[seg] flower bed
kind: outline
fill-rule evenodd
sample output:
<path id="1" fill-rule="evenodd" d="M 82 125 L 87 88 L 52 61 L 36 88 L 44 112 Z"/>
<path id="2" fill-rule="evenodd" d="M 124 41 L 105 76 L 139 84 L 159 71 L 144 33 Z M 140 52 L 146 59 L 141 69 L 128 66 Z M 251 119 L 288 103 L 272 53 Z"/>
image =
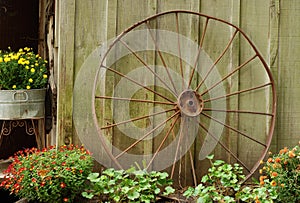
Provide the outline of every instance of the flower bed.
<path id="1" fill-rule="evenodd" d="M 149 172 L 139 169 L 132 168 L 128 170 L 117 170 L 109 168 L 99 173 L 92 172 L 93 160 L 87 150 L 82 147 L 76 147 L 72 145 L 70 147 L 64 146 L 58 148 L 52 147 L 39 151 L 36 149 L 27 150 L 17 153 L 13 159 L 13 162 L 6 171 L 7 175 L 1 186 L 20 197 L 25 197 L 29 200 L 36 200 L 44 202 L 108 202 L 115 203 L 120 202 L 143 202 L 147 203 L 154 202 L 221 202 L 225 203 L 236 202 L 246 202 L 265 203 L 280 202 L 299 203 L 300 185 L 299 179 L 300 173 L 300 144 L 291 149 L 284 147 L 279 153 L 271 155 L 266 162 L 262 161 L 262 166 L 260 170 L 261 176 L 258 180 L 249 185 L 242 184 L 244 177 L 242 173 L 242 168 L 237 164 L 232 165 L 220 160 L 213 160 L 213 156 L 209 156 L 212 166 L 206 175 L 202 177 L 201 183 L 195 187 L 191 187 L 182 191 L 175 191 L 172 186 L 172 180 L 168 179 L 168 174 L 164 172 Z"/>
<path id="2" fill-rule="evenodd" d="M 82 189 L 85 188 L 85 183 L 88 175 L 91 173 L 93 164 L 93 159 L 85 148 L 71 145 L 72 146 L 62 146 L 58 148 L 52 146 L 41 151 L 35 148 L 17 152 L 13 159 L 13 161 L 5 172 L 6 174 L 5 180 L 1 183 L 0 187 L 10 191 L 12 193 L 21 198 L 25 197 L 28 200 L 37 200 L 41 202 L 57 203 L 62 202 L 72 202 L 76 195 L 80 194 Z"/>

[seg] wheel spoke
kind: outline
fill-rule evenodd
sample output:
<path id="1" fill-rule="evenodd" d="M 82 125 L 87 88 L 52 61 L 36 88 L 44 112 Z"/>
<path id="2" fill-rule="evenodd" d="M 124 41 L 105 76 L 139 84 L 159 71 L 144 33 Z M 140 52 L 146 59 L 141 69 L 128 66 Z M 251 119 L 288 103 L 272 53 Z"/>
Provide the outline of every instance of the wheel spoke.
<path id="1" fill-rule="evenodd" d="M 182 89 L 186 89 L 184 87 L 184 80 L 183 67 L 182 63 L 181 50 L 180 42 L 179 27 L 178 13 L 175 13 L 176 19 L 176 25 L 177 39 L 178 51 L 179 57 L 180 67 L 180 71 L 182 82 Z"/>
<path id="2" fill-rule="evenodd" d="M 182 144 L 181 141 L 183 137 L 184 132 L 183 134 L 182 130 L 183 132 L 183 128 L 185 120 L 186 119 L 182 119 L 182 123 L 181 124 L 179 137 L 175 153 L 173 163 L 171 172 L 170 177 L 173 178 L 174 173 L 175 169 L 175 165 L 177 157 L 179 150 L 180 144 Z"/>
<path id="3" fill-rule="evenodd" d="M 149 168 L 155 158 L 158 154 L 159 152 L 166 140 L 169 136 L 171 132 L 171 130 L 172 132 L 174 128 L 176 123 L 178 120 L 180 116 L 179 114 L 178 114 L 171 124 L 170 127 L 167 132 L 160 144 L 153 155 L 153 156 L 149 162 L 146 168 L 147 169 Z"/>
<path id="4" fill-rule="evenodd" d="M 135 56 L 152 74 L 160 81 L 164 84 L 166 88 L 170 90 L 172 93 L 176 95 L 176 94 L 166 83 L 162 78 L 161 80 L 161 77 L 156 73 L 155 72 L 152 68 L 150 68 L 148 64 L 139 56 L 134 52 L 135 51 L 131 49 L 124 41 L 120 39 L 119 41 Z"/>
<path id="5" fill-rule="evenodd" d="M 207 78 L 216 65 L 221 59 L 225 54 L 229 48 L 238 32 L 238 30 L 236 30 L 233 35 L 229 41 L 227 45 L 223 51 L 217 59 L 210 68 L 208 72 L 207 72 L 205 76 L 196 88 L 195 91 L 197 91 L 201 86 Z"/>
<path id="6" fill-rule="evenodd" d="M 189 87 L 190 87 L 192 80 L 192 79 L 194 76 L 195 71 L 198 66 L 198 62 L 202 48 L 204 39 L 206 33 L 209 20 L 209 18 L 206 18 L 206 20 L 203 32 L 200 40 L 199 49 L 197 53 L 197 54 L 194 64 L 191 74 L 189 78 L 188 88 Z"/>
<path id="7" fill-rule="evenodd" d="M 202 111 L 214 111 L 218 112 L 233 113 L 240 113 L 251 114 L 262 115 L 269 116 L 273 117 L 274 115 L 274 114 L 262 112 L 251 111 L 241 110 L 231 110 L 219 109 L 203 108 Z"/>
<path id="8" fill-rule="evenodd" d="M 133 79 L 129 77 L 128 76 L 123 74 L 118 71 L 111 68 L 107 67 L 103 65 L 100 66 L 104 68 L 105 68 L 122 77 L 125 78 L 141 87 L 142 87 L 147 90 L 157 95 L 166 100 L 170 102 L 174 102 L 170 100 L 170 99 L 159 93 L 154 90 L 150 89 L 149 87 L 145 86 L 144 85 L 139 83 Z"/>
<path id="9" fill-rule="evenodd" d="M 202 112 L 203 115 L 212 120 L 216 122 L 237 133 L 242 135 L 247 138 L 263 146 L 263 147 L 267 147 L 265 146 L 267 145 L 255 139 L 239 130 L 234 128 L 233 127 L 228 125 L 225 123 L 218 120 L 207 114 Z"/>
<path id="10" fill-rule="evenodd" d="M 194 185 L 196 188 L 197 184 L 197 178 L 195 170 L 194 161 L 193 156 L 191 150 L 189 150 L 189 154 L 191 166 L 193 179 Z"/>
<path id="11" fill-rule="evenodd" d="M 267 83 L 265 84 L 251 88 L 250 88 L 243 90 L 235 92 L 228 94 L 213 98 L 208 99 L 203 101 L 205 104 L 205 102 L 209 102 L 215 100 L 221 99 L 224 98 L 228 98 L 235 95 L 240 94 L 251 91 L 266 87 L 267 86 L 272 85 L 272 83 Z"/>
<path id="12" fill-rule="evenodd" d="M 128 147 L 115 157 L 117 159 L 127 152 L 129 150 L 140 142 L 156 130 L 163 125 L 173 118 L 177 115 L 181 114 L 180 113 L 179 109 L 177 112 L 176 112 L 171 116 L 169 118 L 162 122 L 154 128 L 147 133 L 132 144 Z"/>
<path id="13" fill-rule="evenodd" d="M 218 82 L 213 85 L 208 89 L 204 92 L 200 94 L 203 96 L 204 95 L 211 90 L 224 81 L 238 71 L 246 65 L 257 57 L 257 55 L 255 55 L 249 59 L 241 65 L 239 66 L 231 72 L 226 76 L 223 78 Z"/>
<path id="14" fill-rule="evenodd" d="M 172 102 L 155 101 L 151 100 L 144 100 L 140 99 L 126 98 L 117 97 L 107 96 L 95 96 L 95 98 L 101 99 L 105 99 L 120 100 L 133 102 L 137 102 L 150 103 L 156 104 L 171 105 L 176 105 L 176 103 Z"/>
<path id="15" fill-rule="evenodd" d="M 169 80 L 170 81 L 175 92 L 175 95 L 178 96 L 178 93 L 173 80 L 169 71 L 165 61 L 160 50 L 156 40 L 155 39 L 152 32 L 151 33 L 151 29 L 149 25 L 149 24 L 148 20 L 146 24 L 147 26 L 147 28 L 150 34 L 151 38 L 152 39 L 156 49 L 156 51 L 158 54 L 160 59 L 163 64 L 164 69 L 165 69 L 168 76 Z"/>
<path id="16" fill-rule="evenodd" d="M 101 127 L 101 130 L 115 127 L 116 126 L 125 124 L 135 121 L 144 119 L 150 117 L 152 117 L 165 113 L 176 110 L 176 108 L 171 109 L 162 111 L 147 115 L 139 117 L 134 118 L 120 122 L 109 125 L 108 125 Z"/>
<path id="17" fill-rule="evenodd" d="M 199 122 L 199 124 L 203 129 L 203 130 L 207 132 L 207 134 L 211 136 L 219 145 L 233 157 L 249 172 L 250 172 L 250 169 L 232 152 L 231 151 L 231 150 L 226 147 L 223 143 L 219 141 L 217 137 L 210 132 L 209 131 L 203 124 Z"/>

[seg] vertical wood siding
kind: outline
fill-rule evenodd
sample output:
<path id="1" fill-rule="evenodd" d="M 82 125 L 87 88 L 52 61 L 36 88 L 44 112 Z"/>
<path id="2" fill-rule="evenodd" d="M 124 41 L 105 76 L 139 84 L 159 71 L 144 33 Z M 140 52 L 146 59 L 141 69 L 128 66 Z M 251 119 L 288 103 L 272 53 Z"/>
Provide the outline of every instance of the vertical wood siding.
<path id="1" fill-rule="evenodd" d="M 271 68 L 277 86 L 277 120 L 271 148 L 272 151 L 276 151 L 285 146 L 295 146 L 300 139 L 300 98 L 300 85 L 299 81 L 300 71 L 299 65 L 300 45 L 300 5 L 297 0 L 190 0 L 151 0 L 147 1 L 135 0 L 66 0 L 56 2 L 58 5 L 59 19 L 56 19 L 56 24 L 58 43 L 58 64 L 57 68 L 58 74 L 58 111 L 57 126 L 58 144 L 63 144 L 67 138 L 76 143 L 80 143 L 72 124 L 72 101 L 77 98 L 72 97 L 74 79 L 87 56 L 97 47 L 114 37 L 136 22 L 159 12 L 175 9 L 190 10 L 217 17 L 228 21 L 244 30 L 257 47 Z M 252 159 L 255 155 L 255 146 L 246 140 L 232 136 L 228 134 L 223 141 L 250 162 L 257 161 Z M 231 64 L 229 68 L 233 68 L 249 58 L 251 54 L 249 50 L 241 48 L 246 45 L 244 41 L 235 40 L 226 59 L 225 64 Z M 267 125 L 264 120 L 253 120 L 246 118 L 236 118 L 233 114 L 229 119 L 233 124 L 247 127 L 254 126 L 249 133 L 264 136 L 266 132 L 259 131 Z M 225 36 L 231 34 L 223 30 L 219 30 L 215 36 L 209 36 L 214 39 L 205 45 L 207 50 L 213 49 L 214 45 L 224 45 L 229 42 Z M 188 27 L 192 25 L 192 18 L 182 24 L 182 33 L 195 41 L 199 41 L 199 33 L 191 33 Z M 252 84 L 263 79 L 259 71 L 254 70 L 251 74 L 245 75 L 241 74 L 240 80 L 245 80 Z M 183 172 L 184 184 L 191 182 L 189 167 L 191 167 L 187 158 Z M 154 142 L 149 145 L 142 146 L 139 150 L 146 154 L 152 151 L 152 145 L 158 145 Z M 269 102 L 268 92 L 264 92 L 260 100 L 262 106 Z M 239 81 L 235 80 L 230 83 L 232 93 L 239 88 Z M 116 139 L 118 131 L 111 140 L 116 143 L 126 143 L 127 139 Z M 248 103 L 238 103 L 235 99 L 229 105 L 233 108 L 238 105 L 248 105 Z M 201 164 L 196 162 L 196 169 L 201 170 Z M 127 61 L 127 68 L 135 62 Z M 168 26 L 168 21 L 158 26 Z M 194 151 L 199 151 L 196 144 Z M 150 93 L 147 98 L 154 97 Z M 218 52 L 211 52 L 218 56 Z M 106 104 L 99 104 L 104 108 Z M 258 98 L 248 98 L 253 100 Z M 108 121 L 112 118 L 107 117 Z M 107 86 L 111 85 L 107 82 Z M 199 139 L 196 143 L 200 143 Z"/>

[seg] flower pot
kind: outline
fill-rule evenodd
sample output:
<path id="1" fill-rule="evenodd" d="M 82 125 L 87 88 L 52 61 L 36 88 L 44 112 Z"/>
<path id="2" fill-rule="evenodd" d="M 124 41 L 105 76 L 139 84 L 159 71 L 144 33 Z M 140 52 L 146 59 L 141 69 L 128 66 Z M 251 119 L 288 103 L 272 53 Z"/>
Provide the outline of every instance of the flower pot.
<path id="1" fill-rule="evenodd" d="M 44 117 L 45 111 L 45 99 L 46 89 L 44 88 L 42 89 L 19 90 L 0 90 L 0 120 L 10 120 L 31 119 L 39 119 Z"/>

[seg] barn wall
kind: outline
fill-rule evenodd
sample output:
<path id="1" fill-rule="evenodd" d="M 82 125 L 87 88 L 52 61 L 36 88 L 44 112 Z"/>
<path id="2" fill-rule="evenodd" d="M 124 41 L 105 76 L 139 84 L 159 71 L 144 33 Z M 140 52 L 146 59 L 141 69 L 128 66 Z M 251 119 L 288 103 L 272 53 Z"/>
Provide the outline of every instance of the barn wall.
<path id="1" fill-rule="evenodd" d="M 239 26 L 254 42 L 269 65 L 275 80 L 277 91 L 277 117 L 274 135 L 271 146 L 271 151 L 276 151 L 285 146 L 294 146 L 300 140 L 299 132 L 300 124 L 299 97 L 300 93 L 298 76 L 299 76 L 300 32 L 300 14 L 298 0 L 213 0 L 209 1 L 205 0 L 152 0 L 148 1 L 132 0 L 67 0 L 57 1 L 56 20 L 56 34 L 55 39 L 58 52 L 57 70 L 58 76 L 57 89 L 58 93 L 57 116 L 57 127 L 56 131 L 58 144 L 71 143 L 80 143 L 73 125 L 73 101 L 77 99 L 73 95 L 74 82 L 84 62 L 92 51 L 136 22 L 156 13 L 174 9 L 182 9 L 195 11 L 220 18 Z M 265 131 L 260 133 L 257 121 L 253 120 L 241 121 L 245 125 L 254 127 L 251 133 L 264 135 Z M 251 151 L 245 150 L 244 146 L 250 143 L 245 142 L 236 148 L 241 156 L 247 157 L 251 160 Z M 233 64 L 238 64 L 250 55 L 246 52 L 236 55 L 230 59 Z M 238 51 L 243 44 L 235 44 L 232 51 Z M 222 43 L 222 29 L 216 43 Z M 244 78 L 244 80 L 254 81 L 256 76 Z M 230 140 L 231 145 L 237 144 L 237 140 Z M 190 33 L 191 38 L 198 38 Z"/>
<path id="2" fill-rule="evenodd" d="M 290 1 L 280 1 L 280 8 L 277 12 L 279 13 L 278 40 L 279 41 L 277 54 L 278 56 L 276 74 L 278 97 L 278 109 L 275 142 L 277 141 L 277 149 L 286 146 L 292 146 L 298 143 L 300 136 L 299 134 L 300 130 L 299 95 L 300 91 L 299 80 L 299 61 L 300 29 L 299 25 L 300 19 L 299 11 L 300 7 L 298 1 L 292 0 Z"/>

